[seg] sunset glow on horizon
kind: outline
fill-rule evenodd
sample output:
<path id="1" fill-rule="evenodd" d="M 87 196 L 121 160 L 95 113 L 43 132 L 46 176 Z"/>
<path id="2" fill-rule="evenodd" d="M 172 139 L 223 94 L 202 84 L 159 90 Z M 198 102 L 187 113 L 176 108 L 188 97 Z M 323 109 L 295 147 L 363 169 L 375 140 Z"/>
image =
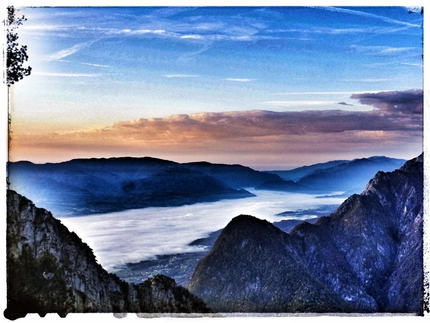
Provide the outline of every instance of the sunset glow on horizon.
<path id="1" fill-rule="evenodd" d="M 65 161 L 76 158 L 102 158 L 125 156 L 141 157 L 148 156 L 182 162 L 207 160 L 215 163 L 240 164 L 261 169 L 287 168 L 338 159 L 350 159 L 380 155 L 408 159 L 419 155 L 423 149 L 423 74 L 422 55 L 423 17 L 419 12 L 403 7 L 96 7 L 24 7 L 19 10 L 28 19 L 19 29 L 20 43 L 27 45 L 32 74 L 11 87 L 11 139 L 9 161 L 27 160 L 38 163 Z"/>

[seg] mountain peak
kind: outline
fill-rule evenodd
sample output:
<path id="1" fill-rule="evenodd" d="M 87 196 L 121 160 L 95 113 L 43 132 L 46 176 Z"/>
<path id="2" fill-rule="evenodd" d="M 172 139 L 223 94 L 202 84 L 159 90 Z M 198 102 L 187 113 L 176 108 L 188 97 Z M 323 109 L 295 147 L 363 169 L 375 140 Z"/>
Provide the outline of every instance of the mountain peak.
<path id="1" fill-rule="evenodd" d="M 216 248 L 221 248 L 225 245 L 235 244 L 245 245 L 257 245 L 261 247 L 269 248 L 276 245 L 276 243 L 283 239 L 283 232 L 279 229 L 275 227 L 270 223 L 268 221 L 259 219 L 253 216 L 242 214 L 232 219 L 222 232 L 215 244 Z"/>
<path id="2" fill-rule="evenodd" d="M 423 296 L 422 290 L 423 276 L 422 268 L 423 244 L 423 158 L 421 156 L 408 162 L 398 170 L 388 173 L 379 172 L 370 182 L 367 189 L 361 194 L 352 195 L 331 216 L 321 218 L 314 224 L 305 223 L 297 226 L 288 234 L 276 229 L 271 223 L 249 216 L 241 215 L 233 219 L 222 232 L 209 254 L 198 263 L 188 288 L 215 310 L 229 312 L 262 312 L 266 311 L 281 312 L 388 312 L 421 313 Z"/>
<path id="3" fill-rule="evenodd" d="M 208 302 L 215 311 L 226 312 L 271 312 L 306 311 L 323 312 L 329 309 L 333 311 L 340 311 L 337 296 L 321 286 L 315 278 L 309 275 L 307 270 L 296 256 L 285 249 L 289 236 L 268 222 L 248 215 L 240 215 L 231 220 L 221 233 L 209 254 L 200 261 L 196 268 L 188 288 Z M 307 295 L 313 295 L 311 300 Z"/>
<path id="4" fill-rule="evenodd" d="M 240 215 L 235 217 L 230 221 L 230 222 L 226 228 L 233 228 L 238 227 L 236 228 L 243 229 L 247 226 L 251 226 L 255 224 L 260 225 L 270 225 L 270 224 L 267 220 L 263 220 L 258 218 L 251 215 L 243 214 Z"/>

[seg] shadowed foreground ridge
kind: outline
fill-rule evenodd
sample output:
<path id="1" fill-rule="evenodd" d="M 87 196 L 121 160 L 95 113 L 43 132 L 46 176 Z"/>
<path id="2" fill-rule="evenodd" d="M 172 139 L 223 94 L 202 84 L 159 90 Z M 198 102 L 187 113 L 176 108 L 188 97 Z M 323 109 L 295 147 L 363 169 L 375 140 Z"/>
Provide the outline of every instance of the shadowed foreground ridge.
<path id="1" fill-rule="evenodd" d="M 229 223 L 215 243 L 210 253 L 199 262 L 188 287 L 195 294 L 203 299 L 213 310 L 221 312 L 362 312 L 423 313 L 423 155 L 405 163 L 403 167 L 390 173 L 378 172 L 361 194 L 352 195 L 331 216 L 320 218 L 315 224 L 305 223 L 296 226 L 289 234 L 281 231 L 268 222 L 245 215 L 238 216 Z"/>
<path id="2" fill-rule="evenodd" d="M 147 313 L 207 313 L 211 311 L 202 300 L 196 297 L 169 277 L 158 275 L 138 284 L 131 284 L 123 281 L 113 274 L 109 274 L 98 264 L 92 251 L 75 233 L 70 231 L 47 210 L 35 207 L 31 201 L 13 191 L 8 190 L 7 196 L 7 308 L 4 313 L 6 318 L 11 319 L 22 317 L 29 313 L 38 313 L 43 316 L 47 313 L 58 313 L 61 317 L 73 312 L 96 312 L 119 313 L 124 312 Z"/>

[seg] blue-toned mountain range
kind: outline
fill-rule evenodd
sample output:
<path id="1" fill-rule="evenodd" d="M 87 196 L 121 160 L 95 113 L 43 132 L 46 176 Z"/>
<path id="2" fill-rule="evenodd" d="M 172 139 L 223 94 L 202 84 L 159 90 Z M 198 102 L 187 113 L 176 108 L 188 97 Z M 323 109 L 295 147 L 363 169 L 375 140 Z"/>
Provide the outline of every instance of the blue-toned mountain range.
<path id="1" fill-rule="evenodd" d="M 299 168 L 294 170 L 269 172 L 258 171 L 242 165 L 215 164 L 207 162 L 179 163 L 172 161 L 148 157 L 140 158 L 124 157 L 122 158 L 94 159 L 77 159 L 60 163 L 36 164 L 26 161 L 8 163 L 8 177 L 10 188 L 26 196 L 39 205 L 61 216 L 101 213 L 148 207 L 167 206 L 177 206 L 202 202 L 210 202 L 222 199 L 234 199 L 254 196 L 246 188 L 295 192 L 311 192 L 321 194 L 336 192 L 357 193 L 377 171 L 393 171 L 405 161 L 384 157 L 375 157 L 344 161 L 338 161 Z"/>
<path id="2" fill-rule="evenodd" d="M 216 232 L 207 239 L 196 240 L 194 244 L 211 246 L 211 250 L 197 264 L 188 287 L 192 294 L 168 277 L 158 275 L 140 284 L 130 284 L 107 272 L 97 263 L 91 249 L 65 227 L 46 210 L 35 207 L 31 201 L 12 191 L 8 191 L 7 233 L 8 307 L 4 315 L 12 320 L 33 312 L 43 315 L 50 312 L 56 312 L 63 316 L 70 312 L 212 312 L 334 312 L 373 313 L 380 312 L 421 314 L 429 308 L 424 302 L 423 239 L 423 155 L 407 162 L 400 168 L 392 172 L 378 172 L 361 193 L 352 195 L 331 215 L 320 217 L 317 221 L 286 223 L 279 227 L 249 215 L 238 215 L 221 231 Z M 148 159 L 154 170 L 160 162 Z M 101 161 L 93 160 L 94 169 Z M 171 263 L 168 257 L 162 261 Z"/>

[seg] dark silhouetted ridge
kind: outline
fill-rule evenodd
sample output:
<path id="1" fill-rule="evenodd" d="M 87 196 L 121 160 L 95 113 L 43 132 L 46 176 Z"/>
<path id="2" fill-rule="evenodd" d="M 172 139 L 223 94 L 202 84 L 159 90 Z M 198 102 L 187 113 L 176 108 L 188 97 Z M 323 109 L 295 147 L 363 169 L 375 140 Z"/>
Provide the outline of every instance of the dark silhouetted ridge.
<path id="1" fill-rule="evenodd" d="M 61 316 L 65 316 L 69 313 L 100 312 L 122 313 L 126 312 L 145 313 L 171 313 L 212 312 L 202 300 L 192 294 L 169 277 L 157 275 L 139 284 L 131 284 L 123 281 L 113 274 L 107 273 L 97 262 L 92 250 L 75 233 L 71 232 L 45 209 L 38 208 L 29 200 L 13 191 L 7 191 L 7 308 L 4 313 L 6 318 L 11 319 L 22 317 L 29 313 L 37 313 L 43 316 L 48 313 L 57 313 Z"/>
<path id="2" fill-rule="evenodd" d="M 307 269 L 293 253 L 287 251 L 284 246 L 288 243 L 289 237 L 283 232 L 265 220 L 260 220 L 251 216 L 242 215 L 233 219 L 223 231 L 208 255 L 200 261 L 193 275 L 189 288 L 209 303 L 215 311 L 226 312 L 272 312 L 305 311 L 323 312 L 327 310 L 336 311 L 342 310 L 336 295 L 332 293 L 310 275 Z"/>

